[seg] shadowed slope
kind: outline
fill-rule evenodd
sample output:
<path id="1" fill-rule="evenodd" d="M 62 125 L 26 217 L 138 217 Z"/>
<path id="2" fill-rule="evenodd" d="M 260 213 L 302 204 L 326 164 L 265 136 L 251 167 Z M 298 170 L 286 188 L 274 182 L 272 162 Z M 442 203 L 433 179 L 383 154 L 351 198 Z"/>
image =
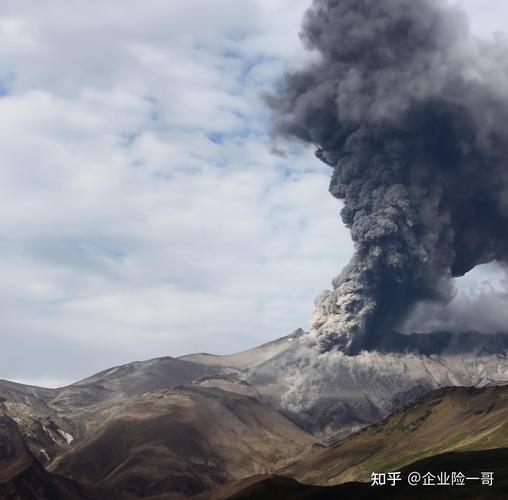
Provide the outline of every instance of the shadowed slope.
<path id="1" fill-rule="evenodd" d="M 48 473 L 32 455 L 16 423 L 10 417 L 0 416 L 0 498 L 16 500 L 113 500 L 121 498 L 125 500 L 134 499 L 134 496 L 81 484 L 71 480 Z"/>
<path id="2" fill-rule="evenodd" d="M 352 482 L 328 487 L 303 484 L 291 478 L 282 476 L 255 477 L 216 489 L 206 500 L 242 500 L 253 499 L 274 500 L 294 500 L 298 499 L 319 500 L 405 500 L 410 499 L 426 500 L 430 498 L 437 500 L 460 499 L 493 500 L 508 498 L 508 449 L 496 449 L 494 450 L 443 454 L 413 463 L 401 470 L 401 481 L 395 486 L 374 487 L 369 483 Z M 407 475 L 414 471 L 423 475 L 429 472 L 436 475 L 440 472 L 452 472 L 461 471 L 466 477 L 477 477 L 481 471 L 489 471 L 494 473 L 494 481 L 492 486 L 483 486 L 479 480 L 467 481 L 465 486 L 408 486 Z"/>
<path id="3" fill-rule="evenodd" d="M 12 417 L 19 425 L 34 456 L 43 464 L 47 464 L 59 454 L 66 451 L 71 443 L 85 438 L 102 424 L 104 420 L 103 412 L 110 413 L 108 406 L 113 406 L 123 398 L 161 389 L 167 389 L 196 380 L 204 375 L 218 372 L 217 368 L 205 366 L 168 357 L 164 357 L 141 362 L 135 362 L 106 370 L 81 381 L 63 388 L 51 389 L 36 387 L 0 380 L 0 411 Z"/>
<path id="4" fill-rule="evenodd" d="M 450 451 L 469 451 L 508 447 L 508 386 L 477 389 L 473 388 L 444 388 L 431 393 L 410 406 L 393 414 L 383 421 L 367 428 L 345 439 L 333 446 L 283 470 L 282 474 L 292 476 L 305 483 L 328 485 L 354 480 L 369 480 L 372 472 L 394 471 L 416 460 Z"/>
<path id="5" fill-rule="evenodd" d="M 190 495 L 212 488 L 219 484 L 257 473 L 270 471 L 277 464 L 282 465 L 287 458 L 298 455 L 312 445 L 313 438 L 296 427 L 281 415 L 261 402 L 256 391 L 246 384 L 222 377 L 212 377 L 169 391 L 157 392 L 123 400 L 100 429 L 55 462 L 50 468 L 68 477 L 110 487 L 121 487 L 143 496 L 173 491 Z"/>

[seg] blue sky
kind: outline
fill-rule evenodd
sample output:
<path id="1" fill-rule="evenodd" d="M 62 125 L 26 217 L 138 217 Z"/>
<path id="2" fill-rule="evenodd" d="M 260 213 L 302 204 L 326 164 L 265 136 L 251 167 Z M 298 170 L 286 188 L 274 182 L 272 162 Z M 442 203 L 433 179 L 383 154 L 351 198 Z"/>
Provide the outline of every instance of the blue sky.
<path id="1" fill-rule="evenodd" d="M 285 68 L 297 67 L 311 57 L 303 52 L 298 39 L 299 22 L 309 0 L 160 0 L 134 1 L 23 0 L 0 3 L 0 192 L 3 208 L 0 218 L 0 249 L 1 377 L 56 386 L 113 365 L 139 359 L 201 351 L 228 353 L 247 348 L 306 326 L 314 298 L 349 259 L 353 248 L 338 216 L 339 204 L 327 194 L 329 170 L 313 158 L 312 150 L 292 150 L 287 157 L 274 156 L 267 132 L 268 115 L 259 94 L 273 87 Z M 472 14 L 474 32 L 484 35 L 503 29 L 508 9 L 503 0 L 470 0 L 462 2 Z"/>

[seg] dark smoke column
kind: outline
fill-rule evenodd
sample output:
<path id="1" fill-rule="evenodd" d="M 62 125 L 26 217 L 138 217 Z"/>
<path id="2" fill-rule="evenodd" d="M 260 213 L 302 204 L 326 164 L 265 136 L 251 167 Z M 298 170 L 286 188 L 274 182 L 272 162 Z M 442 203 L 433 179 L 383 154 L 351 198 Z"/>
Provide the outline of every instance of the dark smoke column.
<path id="1" fill-rule="evenodd" d="M 471 37 L 464 12 L 440 0 L 315 0 L 304 19 L 302 38 L 307 47 L 317 53 L 317 61 L 300 71 L 288 74 L 276 94 L 267 97 L 274 114 L 274 134 L 303 141 L 317 147 L 316 155 L 333 169 L 329 192 L 345 203 L 341 215 L 355 243 L 355 254 L 346 268 L 333 281 L 333 290 L 318 295 L 310 329 L 323 349 L 337 347 L 351 354 L 374 343 L 376 336 L 397 326 L 419 300 L 449 300 L 452 293 L 450 278 L 462 275 L 479 264 L 494 260 L 505 261 L 508 254 L 508 88 L 506 46 L 499 41 L 484 42 Z"/>

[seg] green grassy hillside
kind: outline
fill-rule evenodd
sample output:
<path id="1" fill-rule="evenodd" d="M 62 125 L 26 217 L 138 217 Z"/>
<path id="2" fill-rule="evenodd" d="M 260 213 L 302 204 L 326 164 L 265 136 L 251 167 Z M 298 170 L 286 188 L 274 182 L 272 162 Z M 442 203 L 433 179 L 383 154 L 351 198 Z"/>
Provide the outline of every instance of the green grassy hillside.
<path id="1" fill-rule="evenodd" d="M 495 500 L 508 498 L 508 448 L 491 450 L 442 454 L 413 463 L 401 470 L 402 481 L 395 486 L 373 487 L 369 483 L 351 482 L 333 486 L 319 486 L 303 484 L 292 478 L 281 476 L 275 476 L 252 478 L 217 489 L 212 496 L 207 496 L 206 500 L 248 500 L 252 499 L 275 500 L 350 500 L 426 500 L 430 498 L 434 500 L 470 499 L 479 500 Z M 466 476 L 476 476 L 482 470 L 494 472 L 493 486 L 482 485 L 480 481 L 467 481 L 464 486 L 410 486 L 407 482 L 408 473 L 416 471 L 422 475 L 428 472 L 435 474 L 442 472 L 462 471 Z M 198 500 L 205 500 L 204 496 Z"/>
<path id="2" fill-rule="evenodd" d="M 280 472 L 308 484 L 330 485 L 352 481 L 369 481 L 372 472 L 397 471 L 408 464 L 424 458 L 452 451 L 473 451 L 508 447 L 508 386 L 477 389 L 473 388 L 447 388 L 434 391 L 411 406 L 393 414 L 383 421 L 343 440 L 331 447 L 312 455 L 306 459 L 284 469 Z"/>

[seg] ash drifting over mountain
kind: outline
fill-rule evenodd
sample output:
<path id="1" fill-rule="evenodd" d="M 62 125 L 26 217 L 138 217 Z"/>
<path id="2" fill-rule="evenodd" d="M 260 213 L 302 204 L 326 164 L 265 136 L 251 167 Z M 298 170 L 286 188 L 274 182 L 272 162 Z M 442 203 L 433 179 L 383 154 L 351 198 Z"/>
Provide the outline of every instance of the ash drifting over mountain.
<path id="1" fill-rule="evenodd" d="M 299 70 L 287 74 L 276 94 L 266 97 L 274 113 L 274 135 L 292 138 L 317 146 L 316 156 L 334 169 L 329 192 L 344 203 L 341 217 L 351 232 L 356 252 L 347 267 L 333 281 L 333 289 L 317 296 L 311 328 L 323 350 L 336 346 L 351 354 L 376 342 L 375 337 L 399 325 L 417 303 L 424 301 L 450 301 L 452 294 L 451 278 L 461 276 L 479 264 L 494 261 L 505 262 L 508 254 L 508 82 L 508 49 L 500 40 L 484 41 L 472 37 L 464 11 L 441 0 L 314 0 L 304 19 L 301 37 L 307 48 L 315 52 L 318 59 Z"/>

